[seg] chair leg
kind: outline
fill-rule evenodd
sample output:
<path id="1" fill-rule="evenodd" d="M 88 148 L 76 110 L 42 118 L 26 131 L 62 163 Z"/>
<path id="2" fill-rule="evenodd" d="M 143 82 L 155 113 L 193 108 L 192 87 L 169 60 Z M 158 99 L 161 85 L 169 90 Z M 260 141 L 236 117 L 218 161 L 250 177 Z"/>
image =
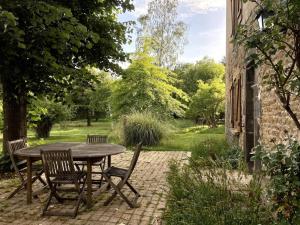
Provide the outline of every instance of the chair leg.
<path id="1" fill-rule="evenodd" d="M 42 179 L 41 174 L 39 175 L 37 175 L 38 180 L 45 186 L 47 186 L 47 183 Z"/>
<path id="2" fill-rule="evenodd" d="M 53 198 L 53 193 L 51 189 L 49 196 L 45 205 L 43 209 L 42 216 L 46 215 L 48 208 L 51 202 L 52 196 Z"/>
<path id="3" fill-rule="evenodd" d="M 85 202 L 84 197 L 84 191 L 86 180 L 86 178 L 84 178 L 83 183 L 81 189 L 78 185 L 77 187 L 78 195 L 78 199 L 74 210 L 74 214 L 73 217 L 75 218 L 77 215 L 80 204 L 82 201 Z"/>
<path id="4" fill-rule="evenodd" d="M 117 192 L 115 190 L 114 193 L 102 204 L 105 206 L 106 206 L 117 196 Z"/>
<path id="5" fill-rule="evenodd" d="M 57 187 L 57 184 L 53 185 L 51 188 L 50 186 L 50 190 L 52 194 L 56 199 L 59 203 L 63 203 L 64 199 L 58 195 L 56 187 Z"/>
<path id="6" fill-rule="evenodd" d="M 116 196 L 118 194 L 121 196 L 130 207 L 131 208 L 135 208 L 137 207 L 136 204 L 132 203 L 121 191 L 121 189 L 123 186 L 123 180 L 122 180 L 116 185 L 111 181 L 105 173 L 104 176 L 104 177 L 115 191 L 104 203 L 105 206 L 109 204 Z"/>
<path id="7" fill-rule="evenodd" d="M 103 172 L 105 168 L 105 157 L 103 160 L 103 164 L 100 164 L 101 175 L 99 187 L 100 188 L 102 184 L 104 177 L 103 176 Z"/>
<path id="8" fill-rule="evenodd" d="M 12 198 L 14 196 L 20 191 L 25 188 L 25 183 L 23 183 L 20 185 L 11 193 L 10 194 L 7 198 L 8 199 Z"/>
<path id="9" fill-rule="evenodd" d="M 140 195 L 138 191 L 127 181 L 126 180 L 126 185 L 134 192 L 136 196 L 140 197 Z"/>

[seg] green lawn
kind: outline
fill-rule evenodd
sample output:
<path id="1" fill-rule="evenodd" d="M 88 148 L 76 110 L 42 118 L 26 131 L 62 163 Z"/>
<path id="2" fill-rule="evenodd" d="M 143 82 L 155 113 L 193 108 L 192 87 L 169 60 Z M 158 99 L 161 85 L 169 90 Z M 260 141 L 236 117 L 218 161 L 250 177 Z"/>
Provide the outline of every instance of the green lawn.
<path id="1" fill-rule="evenodd" d="M 173 122 L 174 130 L 168 138 L 162 140 L 161 145 L 149 148 L 147 149 L 152 150 L 158 150 L 189 151 L 191 146 L 203 140 L 208 139 L 225 139 L 224 130 L 224 126 L 222 125 L 217 128 L 213 128 L 211 129 L 206 126 L 197 126 L 190 121 L 182 120 L 178 120 Z"/>
<path id="2" fill-rule="evenodd" d="M 151 150 L 175 150 L 188 151 L 190 148 L 190 146 L 202 140 L 214 138 L 220 139 L 224 139 L 224 126 L 220 126 L 214 129 L 210 129 L 205 126 L 195 126 L 191 121 L 185 120 L 173 120 L 171 128 L 171 133 L 168 138 L 163 139 L 159 146 L 145 148 Z M 102 121 L 92 123 L 93 126 L 87 127 L 85 121 L 77 121 L 67 122 L 63 125 L 55 125 L 53 128 L 49 139 L 41 140 L 36 139 L 33 131 L 29 130 L 28 135 L 30 145 L 34 145 L 65 141 L 68 142 L 84 142 L 86 138 L 87 134 L 99 134 L 110 135 L 112 131 L 113 127 L 113 122 L 108 120 L 100 120 Z"/>

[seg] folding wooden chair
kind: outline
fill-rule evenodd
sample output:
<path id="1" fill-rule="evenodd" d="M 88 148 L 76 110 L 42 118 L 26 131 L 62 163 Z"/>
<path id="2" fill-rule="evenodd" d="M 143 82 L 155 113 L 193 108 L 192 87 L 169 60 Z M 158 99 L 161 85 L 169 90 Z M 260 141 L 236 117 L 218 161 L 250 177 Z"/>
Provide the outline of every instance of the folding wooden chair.
<path id="1" fill-rule="evenodd" d="M 12 164 L 12 166 L 18 176 L 19 179 L 21 184 L 6 198 L 11 198 L 20 191 L 25 188 L 27 184 L 27 180 L 25 176 L 27 167 L 26 168 L 27 163 L 26 160 L 18 160 L 18 159 L 14 154 L 15 152 L 19 150 L 27 147 L 26 140 L 27 142 L 26 138 L 22 138 L 24 139 L 20 139 L 12 141 L 8 141 L 8 150 Z M 33 169 L 32 183 L 33 183 L 37 180 L 38 180 L 44 185 L 42 186 L 47 186 L 46 182 L 40 177 L 43 173 L 43 169 L 42 165 L 37 165 L 33 164 L 33 166 L 32 171 Z"/>
<path id="2" fill-rule="evenodd" d="M 42 160 L 46 178 L 50 189 L 50 194 L 44 207 L 42 215 L 46 215 L 51 216 L 51 215 L 60 216 L 71 216 L 76 217 L 81 201 L 85 202 L 84 194 L 84 190 L 86 179 L 86 173 L 82 171 L 75 171 L 75 169 L 72 157 L 71 150 L 41 150 Z M 64 200 L 77 200 L 75 208 L 72 212 L 64 212 L 60 211 L 48 210 L 49 205 L 50 207 L 51 200 L 54 196 L 58 202 L 63 203 Z M 56 187 L 64 185 L 69 185 L 73 184 L 75 188 L 74 191 L 78 193 L 77 198 L 65 198 L 59 195 Z"/>
<path id="3" fill-rule="evenodd" d="M 124 169 L 116 167 L 111 167 L 106 169 L 103 173 L 104 178 L 114 190 L 113 194 L 107 199 L 104 203 L 105 206 L 109 204 L 117 195 L 118 194 L 122 197 L 131 208 L 136 208 L 138 207 L 136 203 L 137 199 L 141 196 L 138 192 L 128 181 L 136 165 L 141 151 L 142 145 L 142 143 L 139 143 L 136 148 L 129 167 L 128 169 Z M 124 186 L 125 184 L 129 187 L 131 191 L 135 194 L 135 198 L 131 201 L 123 194 L 121 190 Z M 120 181 L 116 184 L 112 181 L 111 177 L 116 177 L 120 178 Z"/>
<path id="4" fill-rule="evenodd" d="M 105 135 L 87 135 L 86 143 L 87 142 L 89 144 L 103 143 L 107 143 L 107 140 L 109 138 Z"/>
<path id="5" fill-rule="evenodd" d="M 93 163 L 92 166 L 100 168 L 100 172 L 93 170 L 92 174 L 99 174 L 101 175 L 100 180 L 96 179 L 94 179 L 93 178 L 92 183 L 101 185 L 103 181 L 103 179 L 102 172 L 103 172 L 105 168 L 106 159 L 104 156 L 100 161 Z M 108 137 L 105 135 L 87 135 L 86 143 L 89 144 L 94 144 L 107 143 Z M 86 162 L 81 162 L 79 163 L 75 163 L 76 166 L 79 171 L 81 165 L 81 170 L 84 170 L 84 167 L 87 165 Z"/>

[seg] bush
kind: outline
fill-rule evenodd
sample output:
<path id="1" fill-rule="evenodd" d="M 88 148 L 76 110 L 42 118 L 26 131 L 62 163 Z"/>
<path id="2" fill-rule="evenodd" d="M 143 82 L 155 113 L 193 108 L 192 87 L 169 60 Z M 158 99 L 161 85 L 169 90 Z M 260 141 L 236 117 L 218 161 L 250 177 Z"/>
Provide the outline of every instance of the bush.
<path id="1" fill-rule="evenodd" d="M 50 136 L 50 132 L 54 124 L 55 123 L 69 119 L 72 117 L 72 108 L 60 102 L 57 102 L 51 99 L 49 99 L 45 97 L 41 97 L 41 98 L 32 99 L 29 106 L 29 113 L 28 111 L 29 122 L 30 126 L 35 130 L 37 139 L 38 138 L 47 138 Z"/>
<path id="2" fill-rule="evenodd" d="M 262 192 L 261 179 L 257 177 L 250 183 L 246 184 L 242 184 L 243 176 L 238 174 L 232 174 L 224 167 L 220 170 L 221 163 L 215 161 L 208 164 L 207 161 L 203 160 L 192 161 L 191 165 L 180 166 L 176 163 L 171 163 L 170 171 L 167 178 L 170 186 L 170 190 L 167 200 L 167 206 L 164 215 L 164 219 L 167 225 L 233 225 L 244 225 L 271 224 L 272 219 L 270 212 L 261 199 Z"/>
<path id="3" fill-rule="evenodd" d="M 134 112 L 130 114 L 122 117 L 122 118 L 116 126 L 117 131 L 117 135 L 123 144 L 130 146 L 138 144 L 139 142 L 143 142 L 143 145 L 147 146 L 151 146 L 158 145 L 163 137 L 166 135 L 167 131 L 166 127 L 163 125 L 162 121 L 159 121 L 155 115 L 149 112 L 140 113 L 138 112 Z"/>
<path id="4" fill-rule="evenodd" d="M 212 159 L 213 160 L 217 160 L 225 162 L 229 162 L 229 163 L 234 169 L 238 168 L 239 165 L 241 161 L 241 156 L 242 150 L 237 146 L 229 146 L 225 139 L 207 139 L 209 140 L 200 141 L 200 142 L 193 145 L 191 149 L 192 153 L 192 159 L 196 160 L 201 158 L 204 159 L 208 160 Z"/>
<path id="5" fill-rule="evenodd" d="M 256 147 L 256 151 L 253 160 L 261 160 L 263 169 L 265 173 L 265 175 L 269 177 L 268 190 L 268 196 L 272 205 L 272 209 L 277 218 L 279 224 L 287 224 L 296 225 L 300 224 L 300 145 L 298 141 L 290 137 L 287 137 L 284 143 L 277 144 L 270 148 L 265 148 L 261 146 Z"/>

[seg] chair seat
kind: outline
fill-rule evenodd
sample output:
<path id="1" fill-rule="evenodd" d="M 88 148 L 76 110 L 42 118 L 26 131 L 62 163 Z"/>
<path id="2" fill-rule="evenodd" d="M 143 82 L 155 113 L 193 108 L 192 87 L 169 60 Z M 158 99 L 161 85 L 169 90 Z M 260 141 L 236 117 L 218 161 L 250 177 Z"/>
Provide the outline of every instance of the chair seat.
<path id="1" fill-rule="evenodd" d="M 112 167 L 109 168 L 104 171 L 104 173 L 108 175 L 109 176 L 124 177 L 128 171 L 128 170 L 112 166 Z"/>
<path id="2" fill-rule="evenodd" d="M 84 178 L 86 175 L 86 173 L 84 172 L 79 171 L 79 172 L 72 173 L 68 174 L 58 175 L 53 179 L 51 181 L 52 183 L 61 184 L 73 184 L 75 180 L 76 181 L 80 181 L 80 179 Z"/>

